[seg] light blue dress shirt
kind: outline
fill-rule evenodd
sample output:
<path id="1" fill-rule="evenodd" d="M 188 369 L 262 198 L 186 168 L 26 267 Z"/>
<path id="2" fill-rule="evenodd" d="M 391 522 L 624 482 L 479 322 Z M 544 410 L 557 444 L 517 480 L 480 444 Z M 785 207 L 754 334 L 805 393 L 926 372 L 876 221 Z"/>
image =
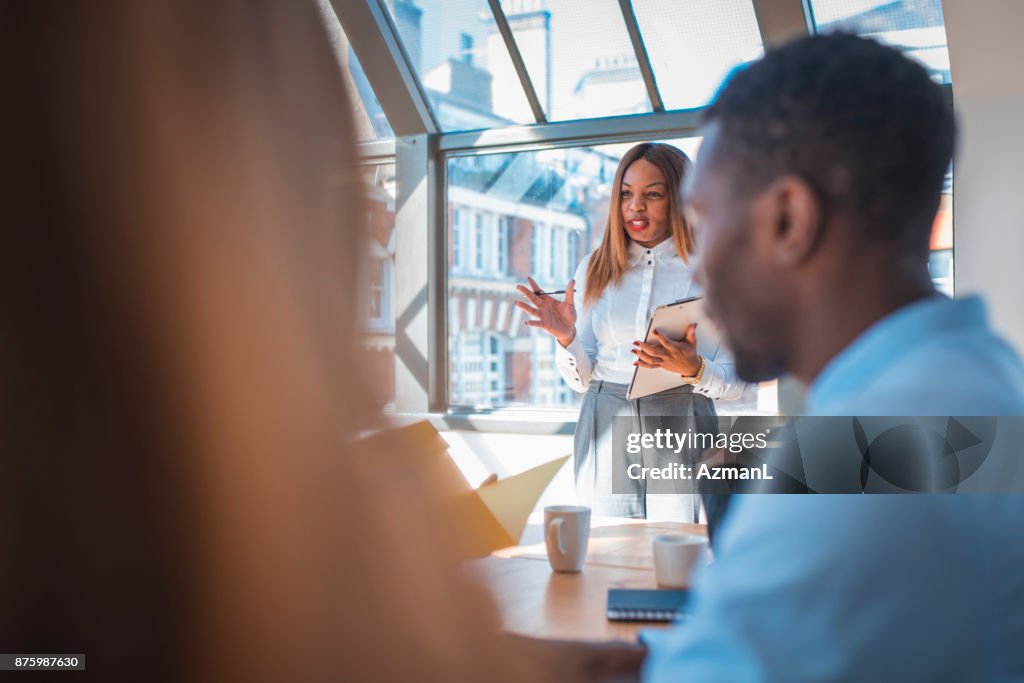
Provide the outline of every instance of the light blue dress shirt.
<path id="1" fill-rule="evenodd" d="M 674 681 L 1024 681 L 1024 495 L 751 495 L 735 497 L 717 542 L 715 563 L 698 577 L 691 618 L 670 630 L 644 632 L 650 649 L 642 679 L 651 683 Z M 809 389 L 808 414 L 826 415 L 1024 415 L 1024 365 L 1008 345 L 991 331 L 983 303 L 974 297 L 955 301 L 937 296 L 906 306 L 876 323 L 831 361 Z"/>

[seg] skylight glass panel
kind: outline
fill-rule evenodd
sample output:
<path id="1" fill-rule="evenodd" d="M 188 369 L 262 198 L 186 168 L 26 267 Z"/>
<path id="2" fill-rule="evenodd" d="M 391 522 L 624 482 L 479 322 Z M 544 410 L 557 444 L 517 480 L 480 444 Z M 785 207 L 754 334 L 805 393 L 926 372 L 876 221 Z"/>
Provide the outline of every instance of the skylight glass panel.
<path id="1" fill-rule="evenodd" d="M 502 0 L 501 5 L 523 58 L 539 100 L 548 120 L 558 121 L 650 112 L 650 102 L 618 2 L 614 0 Z"/>
<path id="2" fill-rule="evenodd" d="M 633 0 L 634 11 L 649 55 L 656 80 L 666 109 L 686 109 L 704 106 L 710 101 L 725 77 L 737 65 L 759 58 L 763 53 L 762 41 L 751 0 Z"/>
<path id="3" fill-rule="evenodd" d="M 810 4 L 812 19 L 817 32 L 845 31 L 872 38 L 901 50 L 904 54 L 921 62 L 928 70 L 934 80 L 941 83 L 950 83 L 950 66 L 941 0 L 816 0 Z"/>
<path id="4" fill-rule="evenodd" d="M 441 128 L 447 132 L 496 128 L 525 123 L 534 123 L 535 119 L 507 49 L 486 0 L 387 0 L 387 5 L 409 59 L 424 89 Z"/>
<path id="5" fill-rule="evenodd" d="M 353 104 L 358 140 L 363 141 L 387 140 L 394 138 L 394 134 L 366 76 L 354 52 L 351 47 L 336 15 L 328 0 L 319 0 L 320 11 L 323 16 L 331 44 L 339 63 L 348 92 L 355 95 Z"/>

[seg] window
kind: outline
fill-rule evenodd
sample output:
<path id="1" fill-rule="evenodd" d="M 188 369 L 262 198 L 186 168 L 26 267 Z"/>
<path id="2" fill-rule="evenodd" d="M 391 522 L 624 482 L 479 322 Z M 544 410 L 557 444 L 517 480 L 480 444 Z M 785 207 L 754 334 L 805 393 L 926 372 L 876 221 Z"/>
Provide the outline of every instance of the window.
<path id="1" fill-rule="evenodd" d="M 449 230 L 450 240 L 450 266 L 453 275 L 472 275 L 481 278 L 499 278 L 507 276 L 509 265 L 509 233 L 512 217 L 461 206 L 452 210 L 453 219 Z"/>
<path id="2" fill-rule="evenodd" d="M 536 224 L 533 231 L 536 236 L 534 262 L 534 276 L 537 280 L 554 284 L 559 283 L 563 286 L 566 282 L 565 274 L 570 267 L 573 271 L 576 267 L 567 261 L 565 245 L 567 229 L 561 226 L 545 224 Z"/>
<path id="3" fill-rule="evenodd" d="M 461 209 L 455 209 L 453 213 L 454 217 L 450 232 L 451 256 L 452 272 L 461 272 L 464 268 L 464 260 L 462 256 L 462 245 L 464 242 L 464 238 L 462 234 L 465 219 L 464 215 L 465 211 Z"/>
<path id="4" fill-rule="evenodd" d="M 362 305 L 363 337 L 367 355 L 366 362 L 374 368 L 375 375 L 381 379 L 376 385 L 379 389 L 382 403 L 394 402 L 395 334 L 395 316 L 393 300 L 395 257 L 395 165 L 391 163 L 366 165 L 361 168 L 367 198 L 366 225 L 369 237 L 363 275 L 365 279 L 367 296 Z"/>
<path id="5" fill-rule="evenodd" d="M 498 220 L 496 226 L 496 238 L 495 261 L 494 267 L 495 275 L 499 277 L 507 275 L 508 266 L 508 241 L 509 227 L 512 221 L 511 217 L 502 215 Z"/>
<path id="6" fill-rule="evenodd" d="M 619 4 L 616 0 L 500 0 L 500 5 L 544 116 L 549 122 L 651 112 L 651 101 Z M 472 130 L 535 122 L 533 114 L 507 46 L 496 25 L 489 3 L 482 0 L 386 0 L 409 58 L 445 131 Z M 685 109 L 706 105 L 724 77 L 734 66 L 761 56 L 763 49 L 752 0 L 632 0 L 632 8 L 666 109 Z"/>
<path id="7" fill-rule="evenodd" d="M 949 59 L 941 0 L 814 0 L 809 3 L 811 17 L 816 31 L 822 33 L 839 30 L 851 32 L 889 44 L 922 63 L 937 82 L 951 83 Z"/>
<path id="8" fill-rule="evenodd" d="M 472 237 L 473 253 L 460 263 L 457 249 L 449 248 L 448 336 L 449 344 L 449 404 L 453 407 L 576 406 L 580 397 L 563 382 L 554 364 L 554 349 L 544 338 L 549 336 L 525 326 L 523 314 L 516 306 L 516 285 L 532 275 L 543 288 L 563 289 L 595 233 L 599 238 L 606 218 L 609 189 L 607 179 L 612 177 L 619 158 L 597 147 L 456 157 L 449 159 L 447 198 L 452 224 L 448 229 L 452 240 L 459 239 L 459 224 L 477 225 L 477 219 L 462 218 L 468 213 L 485 217 L 482 242 Z M 486 267 L 471 272 L 459 265 L 471 260 Z M 484 334 L 491 335 L 486 347 L 482 347 Z"/>
<path id="9" fill-rule="evenodd" d="M 481 257 L 485 263 L 505 263 L 507 267 L 486 273 L 459 271 L 456 260 L 451 259 L 448 297 L 449 405 L 454 408 L 525 406 L 529 407 L 578 407 L 581 397 L 563 381 L 555 363 L 555 341 L 546 333 L 524 325 L 526 317 L 514 304 L 518 297 L 515 287 L 531 275 L 543 289 L 563 289 L 585 254 L 593 250 L 604 235 L 613 177 L 620 157 L 633 143 L 616 144 L 479 156 L 458 156 L 448 159 L 448 204 L 460 207 L 451 214 L 456 225 L 464 212 L 494 216 L 492 237 L 473 244 L 490 251 Z M 776 411 L 776 384 L 772 382 L 752 388 L 742 400 L 721 405 L 723 414 Z M 700 139 L 668 140 L 694 157 Z M 486 347 L 482 335 L 492 335 Z"/>
<path id="10" fill-rule="evenodd" d="M 534 247 L 533 254 L 531 274 L 539 281 L 549 281 L 550 241 L 550 231 L 546 224 L 538 223 L 533 226 L 533 243 Z"/>
<path id="11" fill-rule="evenodd" d="M 362 172 L 368 199 L 365 217 L 368 234 L 367 256 L 364 274 L 367 285 L 368 297 L 364 309 L 364 319 L 367 332 L 389 334 L 393 345 L 394 319 L 392 302 L 393 288 L 395 209 L 395 189 L 394 164 L 364 165 Z"/>
<path id="12" fill-rule="evenodd" d="M 532 275 L 543 289 L 563 289 L 582 258 L 596 247 L 605 229 L 612 182 L 619 157 L 633 142 L 584 145 L 578 136 L 618 140 L 638 136 L 637 131 L 687 128 L 696 117 L 676 114 L 659 119 L 629 118 L 623 126 L 594 120 L 585 126 L 515 127 L 535 120 L 487 0 L 383 0 L 402 42 L 402 53 L 415 73 L 442 132 L 439 150 L 431 149 L 431 161 L 446 164 L 446 209 L 448 400 L 450 406 L 574 406 L 579 400 L 558 375 L 551 337 L 525 325 L 514 287 Z M 547 119 L 555 121 L 649 112 L 651 107 L 618 3 L 613 0 L 499 0 Z M 705 106 L 730 70 L 761 55 L 763 49 L 752 0 L 630 0 L 664 105 L 671 110 Z M 803 0 L 808 20 L 817 31 L 848 29 L 896 45 L 925 64 L 937 81 L 950 82 L 940 0 Z M 363 325 L 370 348 L 388 355 L 393 373 L 395 324 L 394 164 L 378 162 L 365 166 L 371 193 L 371 253 L 366 260 L 367 289 Z M 394 138 L 389 124 L 327 0 L 319 0 L 347 87 L 358 95 L 353 102 L 362 141 Z M 935 220 L 930 268 L 937 287 L 951 293 L 954 274 L 950 182 Z M 392 154 L 388 145 L 362 145 L 362 152 L 376 156 Z M 671 140 L 694 157 L 699 139 Z M 451 132 L 501 128 L 498 134 L 446 136 Z M 761 388 L 755 410 L 768 410 L 770 390 Z M 434 399 L 442 399 L 416 368 L 413 373 Z M 424 342 L 418 313 L 408 333 Z"/>
<path id="13" fill-rule="evenodd" d="M 541 105 L 548 119 L 553 121 L 649 112 L 652 108 L 618 3 L 614 0 L 561 0 L 557 2 L 539 2 L 535 0 L 502 0 L 501 4 Z"/>
<path id="14" fill-rule="evenodd" d="M 533 336 L 532 371 L 538 380 L 537 403 L 548 406 L 570 408 L 579 404 L 579 395 L 563 381 L 555 363 L 556 346 L 557 342 L 548 334 L 538 334 Z"/>
<path id="15" fill-rule="evenodd" d="M 447 131 L 470 130 L 499 127 L 520 123 L 531 123 L 535 120 L 503 39 L 499 32 L 485 0 L 387 0 L 387 5 L 412 66 L 424 88 L 441 127 Z"/>
<path id="16" fill-rule="evenodd" d="M 466 255 L 469 250 L 469 229 L 470 213 L 468 209 L 456 209 L 453 213 L 455 217 L 452 227 L 452 250 L 453 254 L 452 269 L 455 272 L 462 272 L 468 269 L 469 265 L 467 261 Z"/>
<path id="17" fill-rule="evenodd" d="M 929 269 L 932 279 L 938 290 L 949 296 L 953 296 L 953 261 L 951 249 L 931 250 L 929 261 Z"/>
<path id="18" fill-rule="evenodd" d="M 484 330 L 465 330 L 458 334 L 456 343 L 457 351 L 452 360 L 452 373 L 451 402 L 456 405 L 475 408 L 486 408 L 501 405 L 504 399 L 505 389 L 505 355 L 504 346 L 500 337 L 492 332 Z"/>
<path id="19" fill-rule="evenodd" d="M 343 75 L 347 91 L 358 96 L 353 103 L 355 110 L 355 121 L 358 138 L 363 141 L 394 139 L 394 134 L 355 54 L 351 48 L 338 19 L 328 0 L 319 0 L 319 8 Z"/>
<path id="20" fill-rule="evenodd" d="M 751 0 L 633 0 L 637 21 L 645 41 L 658 86 L 667 109 L 687 109 L 706 105 L 730 70 L 740 64 L 760 57 L 763 51 L 760 33 Z"/>
<path id="21" fill-rule="evenodd" d="M 950 296 L 954 295 L 954 264 L 953 241 L 952 206 L 953 178 L 951 169 L 947 174 L 939 209 L 934 220 L 930 248 L 929 269 L 933 282 L 938 290 Z"/>
<path id="22" fill-rule="evenodd" d="M 484 215 L 480 213 L 475 213 L 475 229 L 474 233 L 475 237 L 473 256 L 474 260 L 474 272 L 481 275 L 484 271 L 484 265 L 486 253 L 485 250 L 485 219 Z"/>
<path id="23" fill-rule="evenodd" d="M 460 36 L 460 42 L 461 60 L 464 64 L 471 65 L 473 64 L 473 47 L 474 41 L 472 35 L 463 32 Z"/>
<path id="24" fill-rule="evenodd" d="M 556 253 L 553 263 L 555 270 L 552 274 L 553 278 L 558 279 L 566 283 L 571 277 L 568 272 L 572 267 L 569 258 L 568 241 L 569 243 L 569 235 L 572 231 L 571 229 L 560 227 L 557 232 Z"/>
<path id="25" fill-rule="evenodd" d="M 579 245 L 580 241 L 580 233 L 575 230 L 568 231 L 567 253 L 567 257 L 564 263 L 565 267 L 563 278 L 567 281 L 573 278 L 576 269 L 576 265 L 582 258 L 583 254 L 580 253 Z"/>
<path id="26" fill-rule="evenodd" d="M 369 301 L 368 322 L 371 327 L 376 327 L 388 324 L 386 319 L 390 306 L 388 287 L 388 277 L 390 270 L 390 261 L 386 258 L 371 256 L 370 261 L 368 281 L 369 293 Z"/>

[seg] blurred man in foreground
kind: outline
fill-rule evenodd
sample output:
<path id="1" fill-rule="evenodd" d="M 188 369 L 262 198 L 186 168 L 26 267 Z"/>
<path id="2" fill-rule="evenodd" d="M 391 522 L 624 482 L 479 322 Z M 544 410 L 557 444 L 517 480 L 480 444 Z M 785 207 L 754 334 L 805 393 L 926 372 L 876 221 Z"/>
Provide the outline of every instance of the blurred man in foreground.
<path id="1" fill-rule="evenodd" d="M 990 329 L 983 303 L 975 297 L 952 301 L 934 291 L 927 268 L 931 227 L 954 148 L 955 124 L 948 97 L 923 69 L 894 50 L 850 35 L 811 37 L 780 48 L 732 79 L 706 116 L 705 138 L 688 201 L 700 225 L 708 300 L 736 354 L 737 369 L 746 381 L 760 381 L 788 371 L 809 385 L 807 412 L 812 415 L 1024 415 L 1024 368 L 1013 350 Z M 650 654 L 644 670 L 646 680 L 999 680 L 1024 675 L 1024 654 L 1011 644 L 1024 640 L 1024 548 L 1014 541 L 1024 514 L 1024 499 L 1018 496 L 910 495 L 827 496 L 755 495 L 738 497 L 726 517 L 713 569 L 707 571 L 695 601 L 693 619 L 679 630 L 649 636 Z"/>
<path id="2" fill-rule="evenodd" d="M 703 144 L 687 199 L 696 221 L 708 301 L 734 351 L 739 375 L 748 382 L 765 380 L 789 372 L 809 384 L 808 412 L 813 415 L 1024 415 L 1024 368 L 1014 351 L 990 329 L 982 301 L 972 297 L 953 301 L 934 292 L 927 267 L 930 230 L 954 148 L 955 126 L 950 102 L 922 68 L 891 49 L 851 35 L 810 37 L 776 49 L 732 78 L 706 115 Z M 1019 542 L 1024 497 L 953 495 L 751 495 L 734 498 L 716 543 L 716 561 L 699 580 L 689 619 L 677 628 L 644 633 L 647 654 L 640 672 L 645 681 L 729 681 L 1006 680 L 1024 677 L 1024 547 Z M 607 653 L 573 645 L 578 658 L 600 660 Z M 641 648 L 622 648 L 639 658 Z"/>

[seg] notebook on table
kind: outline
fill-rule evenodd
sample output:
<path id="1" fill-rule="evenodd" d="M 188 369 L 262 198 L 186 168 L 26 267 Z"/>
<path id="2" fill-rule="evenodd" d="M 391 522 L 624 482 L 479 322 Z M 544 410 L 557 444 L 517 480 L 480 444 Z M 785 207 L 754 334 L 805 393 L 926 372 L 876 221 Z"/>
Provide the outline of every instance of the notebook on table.
<path id="1" fill-rule="evenodd" d="M 674 621 L 685 612 L 685 607 L 689 594 L 689 590 L 677 590 L 609 589 L 607 603 L 607 619 L 614 621 Z"/>

